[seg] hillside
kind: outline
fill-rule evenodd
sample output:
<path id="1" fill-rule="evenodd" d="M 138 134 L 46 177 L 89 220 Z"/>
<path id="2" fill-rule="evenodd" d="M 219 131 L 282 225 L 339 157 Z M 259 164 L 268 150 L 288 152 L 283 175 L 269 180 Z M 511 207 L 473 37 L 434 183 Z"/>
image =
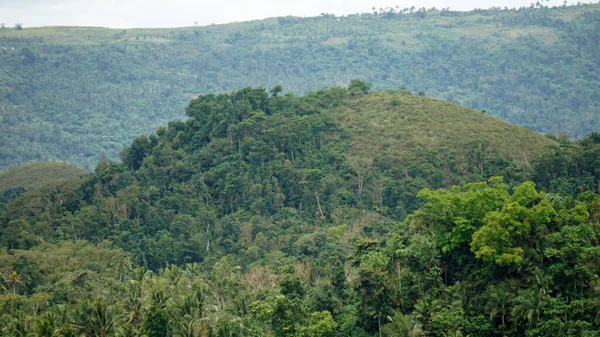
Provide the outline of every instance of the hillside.
<path id="1" fill-rule="evenodd" d="M 530 130 L 521 128 L 476 111 L 445 101 L 410 95 L 405 95 L 389 93 L 374 93 L 353 98 L 334 111 L 336 116 L 342 125 L 350 130 L 352 135 L 350 153 L 363 158 L 376 155 L 384 150 L 401 161 L 408 162 L 416 160 L 425 153 L 449 151 L 463 155 L 477 144 L 483 143 L 489 151 L 518 162 L 524 166 L 537 157 L 552 141 Z"/>
<path id="2" fill-rule="evenodd" d="M 404 83 L 413 92 L 422 91 L 428 96 L 452 101 L 542 133 L 558 133 L 577 139 L 599 129 L 598 108 L 600 86 L 597 57 L 600 34 L 599 4 L 556 8 L 498 9 L 457 12 L 446 10 L 409 10 L 383 9 L 372 13 L 339 17 L 328 15 L 311 18 L 288 17 L 202 27 L 118 30 L 99 28 L 53 27 L 0 30 L 0 170 L 30 161 L 55 159 L 92 169 L 102 156 L 116 159 L 123 146 L 142 133 L 148 134 L 167 121 L 184 117 L 184 108 L 190 98 L 202 93 L 230 91 L 246 85 L 283 85 L 284 90 L 300 94 L 315 88 L 345 85 L 353 78 L 359 77 L 373 83 L 374 90 L 396 89 Z"/>
<path id="3" fill-rule="evenodd" d="M 243 235 L 236 229 L 225 229 L 225 222 L 212 229 L 215 238 L 193 238 L 196 230 L 188 227 L 198 221 L 221 222 L 233 216 L 249 220 L 248 216 L 283 218 L 291 217 L 314 226 L 338 221 L 345 209 L 369 211 L 392 220 L 401 220 L 422 205 L 415 195 L 423 188 L 437 189 L 481 180 L 501 174 L 510 185 L 518 184 L 534 172 L 532 164 L 557 143 L 549 138 L 472 110 L 448 102 L 412 95 L 406 92 L 351 93 L 340 87 L 310 92 L 305 96 L 269 94 L 265 89 L 248 87 L 230 94 L 207 94 L 192 100 L 186 109 L 189 120 L 175 121 L 157 129 L 154 135 L 137 137 L 122 153 L 122 164 L 104 161 L 95 168 L 96 173 L 80 180 L 25 194 L 6 206 L 7 215 L 12 219 L 34 217 L 34 232 L 46 233 L 45 241 L 52 242 L 57 238 L 43 226 L 51 219 L 63 237 L 101 241 L 109 238 L 153 269 L 171 261 L 183 262 L 186 249 L 164 260 L 140 245 L 140 241 L 117 236 L 119 232 L 133 230 L 135 226 L 142 226 L 144 235 L 158 240 L 165 225 L 174 239 L 182 234 L 187 245 L 196 240 L 224 245 L 225 236 L 236 242 Z M 25 185 L 25 177 L 52 176 L 48 163 L 35 163 L 12 169 L 1 175 L 15 184 Z M 204 253 L 198 250 L 192 258 L 203 260 Z M 65 175 L 64 164 L 52 164 Z M 65 207 L 69 212 L 54 212 Z"/>
<path id="4" fill-rule="evenodd" d="M 25 193 L 8 202 L 0 200 L 0 304 L 0 336 L 40 335 L 240 337 L 245 336 L 275 337 L 478 336 L 594 336 L 599 330 L 598 250 L 595 243 L 600 235 L 600 197 L 595 191 L 600 181 L 600 134 L 594 134 L 575 144 L 564 138 L 552 139 L 452 103 L 412 95 L 405 90 L 368 93 L 368 84 L 355 79 L 350 86 L 312 91 L 303 96 L 249 87 L 227 94 L 206 94 L 193 99 L 186 108 L 187 120 L 170 122 L 149 136 L 139 136 L 122 151 L 122 162 L 100 161 L 94 172 L 75 180 Z M 540 182 L 541 191 L 528 177 Z"/>
<path id="5" fill-rule="evenodd" d="M 0 195 L 7 190 L 21 188 L 28 191 L 36 189 L 54 181 L 72 178 L 81 176 L 87 172 L 77 167 L 59 162 L 35 162 L 21 165 L 0 173 Z"/>
<path id="6" fill-rule="evenodd" d="M 518 184 L 533 172 L 532 164 L 557 142 L 536 133 L 455 104 L 430 98 L 414 96 L 406 92 L 348 93 L 347 89 L 338 87 L 310 92 L 305 96 L 269 94 L 265 89 L 248 87 L 230 94 L 207 94 L 192 100 L 186 109 L 189 118 L 185 122 L 175 121 L 157 129 L 154 135 L 137 137 L 122 153 L 122 165 L 104 160 L 95 169 L 96 174 L 77 182 L 24 195 L 7 206 L 9 217 L 33 214 L 39 218 L 38 227 L 53 216 L 42 214 L 64 206 L 83 221 L 96 228 L 99 232 L 78 232 L 68 226 L 74 219 L 63 219 L 64 235 L 93 240 L 108 239 L 115 223 L 131 217 L 148 229 L 160 224 L 154 222 L 171 211 L 195 217 L 207 216 L 215 221 L 239 212 L 269 217 L 295 208 L 298 218 L 311 223 L 333 220 L 346 207 L 378 212 L 382 216 L 400 220 L 420 206 L 415 196 L 421 188 L 438 189 L 503 175 L 510 185 Z M 31 180 L 45 175 L 47 179 L 73 174 L 72 167 L 55 163 L 32 163 L 6 171 L 1 176 L 15 186 L 34 187 L 42 182 Z M 52 206 L 54 197 L 43 198 L 44 193 L 60 195 L 61 188 L 65 190 L 60 206 Z M 164 262 L 148 260 L 149 265 L 157 266 Z M 92 211 L 87 205 L 101 205 Z M 111 214 L 107 219 L 99 214 Z"/>

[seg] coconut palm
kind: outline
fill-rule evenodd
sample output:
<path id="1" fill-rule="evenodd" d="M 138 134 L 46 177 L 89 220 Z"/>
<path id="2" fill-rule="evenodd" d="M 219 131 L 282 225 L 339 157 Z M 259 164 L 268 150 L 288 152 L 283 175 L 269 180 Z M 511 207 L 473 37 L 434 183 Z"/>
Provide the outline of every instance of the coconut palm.
<path id="1" fill-rule="evenodd" d="M 492 285 L 488 287 L 486 292 L 487 296 L 487 300 L 485 305 L 485 309 L 489 314 L 489 318 L 492 322 L 499 316 L 503 327 L 506 328 L 506 318 L 508 314 L 508 310 L 512 299 L 512 295 L 505 283 L 501 283 L 497 285 Z"/>
<path id="2" fill-rule="evenodd" d="M 517 324 L 522 322 L 526 323 L 529 328 L 536 327 L 540 320 L 541 312 L 543 305 L 543 301 L 546 294 L 543 288 L 535 288 L 522 291 L 520 292 L 513 302 L 514 306 L 511 312 L 511 317 Z"/>
<path id="3" fill-rule="evenodd" d="M 6 325 L 4 331 L 6 336 L 19 337 L 31 337 L 35 336 L 33 330 L 33 326 L 32 322 L 31 317 L 27 315 L 21 311 L 17 311 L 8 321 Z"/>
<path id="4" fill-rule="evenodd" d="M 409 315 L 404 315 L 400 312 L 395 312 L 392 317 L 387 316 L 388 324 L 383 325 L 382 332 L 383 336 L 390 337 L 418 337 L 425 336 L 421 324 L 415 322 L 413 318 Z"/>
<path id="5" fill-rule="evenodd" d="M 102 337 L 111 336 L 113 333 L 115 315 L 113 305 L 108 305 L 105 301 L 95 300 L 91 303 L 89 303 L 86 309 L 86 313 L 85 332 L 87 336 Z"/>

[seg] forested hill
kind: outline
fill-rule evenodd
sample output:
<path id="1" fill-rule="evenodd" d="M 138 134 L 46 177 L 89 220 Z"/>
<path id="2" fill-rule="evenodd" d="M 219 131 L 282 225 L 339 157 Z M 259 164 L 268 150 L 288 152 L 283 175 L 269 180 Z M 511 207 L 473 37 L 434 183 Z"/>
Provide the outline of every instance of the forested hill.
<path id="1" fill-rule="evenodd" d="M 184 108 L 190 98 L 202 93 L 227 92 L 248 85 L 283 85 L 284 90 L 300 93 L 316 88 L 347 84 L 353 78 L 359 77 L 374 84 L 374 89 L 396 89 L 403 84 L 414 92 L 423 91 L 425 95 L 453 101 L 543 133 L 561 133 L 577 139 L 600 129 L 598 110 L 600 87 L 599 75 L 600 5 L 582 5 L 570 7 L 509 10 L 492 9 L 471 11 L 382 9 L 373 13 L 340 17 L 329 15 L 310 18 L 286 17 L 223 25 L 169 29 L 141 29 L 121 30 L 97 28 L 53 27 L 0 30 L 0 170 L 33 160 L 58 159 L 90 169 L 104 155 L 114 160 L 123 147 L 140 133 L 150 134 L 158 125 L 184 116 Z"/>
<path id="2" fill-rule="evenodd" d="M 121 162 L 101 161 L 92 173 L 26 192 L 16 190 L 0 198 L 0 336 L 41 336 L 256 337 L 533 336 L 598 336 L 600 304 L 600 195 L 600 134 L 595 133 L 574 144 L 565 138 L 549 138 L 486 115 L 447 102 L 412 95 L 406 91 L 368 93 L 369 84 L 355 79 L 348 87 L 312 91 L 302 96 L 249 87 L 227 94 L 206 94 L 193 99 L 186 108 L 187 121 L 172 121 L 149 136 L 138 136 L 122 153 Z"/>

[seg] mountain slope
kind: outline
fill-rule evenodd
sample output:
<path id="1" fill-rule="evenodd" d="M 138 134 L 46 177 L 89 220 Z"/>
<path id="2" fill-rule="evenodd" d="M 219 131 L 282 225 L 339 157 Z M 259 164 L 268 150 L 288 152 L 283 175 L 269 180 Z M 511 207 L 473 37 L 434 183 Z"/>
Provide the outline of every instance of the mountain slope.
<path id="1" fill-rule="evenodd" d="M 205 27 L 118 30 L 98 28 L 52 27 L 0 31 L 0 162 L 0 170 L 32 160 L 58 159 L 91 169 L 103 155 L 115 160 L 123 146 L 140 133 L 150 133 L 159 125 L 184 116 L 184 107 L 189 99 L 200 93 L 225 92 L 247 85 L 282 85 L 285 90 L 302 93 L 314 88 L 345 85 L 356 76 L 372 82 L 375 89 L 394 89 L 405 83 L 413 91 L 424 90 L 427 95 L 459 103 L 542 133 L 563 133 L 575 138 L 600 130 L 597 118 L 600 87 L 597 57 L 600 32 L 598 5 L 582 5 L 573 7 L 458 12 L 442 10 L 397 11 L 389 8 L 375 13 L 337 17 L 327 15 L 311 18 L 289 17 Z"/>

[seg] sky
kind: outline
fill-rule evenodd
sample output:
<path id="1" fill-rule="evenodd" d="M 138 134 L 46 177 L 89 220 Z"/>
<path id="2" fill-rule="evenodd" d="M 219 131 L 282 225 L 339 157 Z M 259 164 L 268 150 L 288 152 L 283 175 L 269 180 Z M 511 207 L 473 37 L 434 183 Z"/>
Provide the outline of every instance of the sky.
<path id="1" fill-rule="evenodd" d="M 47 26 L 98 26 L 116 28 L 155 27 L 179 27 L 184 26 L 217 24 L 282 16 L 316 16 L 322 13 L 341 15 L 370 12 L 372 8 L 393 7 L 399 6 L 403 8 L 414 6 L 418 8 L 423 7 L 450 8 L 456 10 L 468 10 L 476 8 L 503 7 L 515 8 L 528 6 L 533 0 L 358 0 L 245 0 L 223 0 L 219 1 L 195 0 L 19 0 L 0 0 L 0 22 L 9 27 L 20 21 L 24 27 Z M 545 4 L 551 6 L 562 5 L 564 0 L 548 0 Z M 569 5 L 578 1 L 568 0 Z"/>

